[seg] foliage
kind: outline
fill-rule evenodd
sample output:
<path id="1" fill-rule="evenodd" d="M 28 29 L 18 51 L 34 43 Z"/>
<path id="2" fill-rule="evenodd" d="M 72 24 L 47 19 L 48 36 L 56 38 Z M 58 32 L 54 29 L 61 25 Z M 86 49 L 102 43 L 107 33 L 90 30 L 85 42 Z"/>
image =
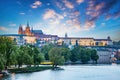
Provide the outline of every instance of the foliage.
<path id="1" fill-rule="evenodd" d="M 116 45 L 120 45 L 120 41 L 114 41 L 113 44 Z"/>
<path id="2" fill-rule="evenodd" d="M 91 59 L 92 59 L 94 63 L 95 60 L 97 64 L 97 61 L 99 58 L 98 54 L 97 56 L 97 51 L 95 50 L 91 50 Z"/>
<path id="3" fill-rule="evenodd" d="M 0 54 L 3 56 L 4 60 L 3 64 L 4 64 L 6 68 L 9 66 L 10 66 L 10 58 L 11 54 L 14 49 L 13 47 L 14 47 L 12 39 L 8 37 L 2 37 L 4 36 L 0 37 Z"/>
<path id="4" fill-rule="evenodd" d="M 14 73 L 22 73 L 33 72 L 45 70 L 49 69 L 53 69 L 52 68 L 51 66 L 41 66 L 39 67 L 29 67 L 19 68 L 9 69 L 9 72 Z"/>
<path id="5" fill-rule="evenodd" d="M 38 65 L 39 65 L 42 60 L 44 60 L 44 56 L 40 52 L 35 46 L 31 45 L 25 45 L 19 46 L 14 43 L 14 40 L 10 39 L 12 38 L 6 37 L 0 37 L 0 43 L 1 41 L 0 46 L 0 71 L 3 69 L 5 69 L 10 66 L 13 65 L 18 65 L 18 67 L 22 67 L 23 64 L 30 66 L 33 64 Z"/>
<path id="6" fill-rule="evenodd" d="M 90 61 L 91 58 L 94 62 L 95 60 L 97 64 L 97 60 L 99 59 L 99 55 L 98 57 L 96 50 L 90 49 L 83 47 L 79 46 L 75 46 L 74 49 L 71 50 L 71 55 L 70 60 L 73 62 L 79 61 L 79 60 L 83 63 L 88 63 L 88 61 Z"/>
<path id="7" fill-rule="evenodd" d="M 65 61 L 64 56 L 62 56 L 61 52 L 61 48 L 55 47 L 53 48 L 49 51 L 49 58 L 52 63 L 53 63 L 53 67 L 57 67 L 57 65 L 62 65 L 64 62 Z"/>
<path id="8" fill-rule="evenodd" d="M 75 46 L 74 49 L 71 50 L 71 55 L 70 60 L 73 62 L 75 62 L 79 60 L 80 58 L 80 50 L 81 46 Z"/>
<path id="9" fill-rule="evenodd" d="M 82 63 L 87 63 L 90 59 L 90 52 L 91 54 L 90 49 L 82 49 L 80 53 L 80 58 Z"/>
<path id="10" fill-rule="evenodd" d="M 39 49 L 35 47 L 34 50 L 34 65 L 39 65 L 40 63 L 40 62 L 44 60 L 44 56 L 41 54 L 44 54 L 39 52 L 41 51 L 37 50 Z"/>
<path id="11" fill-rule="evenodd" d="M 56 46 L 52 44 L 48 44 L 50 45 L 46 45 L 41 48 L 41 53 L 44 53 L 45 57 L 45 60 L 49 60 L 49 57 L 48 52 L 54 47 Z"/>
<path id="12" fill-rule="evenodd" d="M 0 72 L 1 72 L 3 68 L 4 70 L 4 62 L 5 64 L 3 56 L 0 54 Z"/>
<path id="13" fill-rule="evenodd" d="M 71 53 L 69 49 L 67 48 L 61 48 L 61 55 L 64 56 L 66 62 L 67 61 L 70 59 Z"/>

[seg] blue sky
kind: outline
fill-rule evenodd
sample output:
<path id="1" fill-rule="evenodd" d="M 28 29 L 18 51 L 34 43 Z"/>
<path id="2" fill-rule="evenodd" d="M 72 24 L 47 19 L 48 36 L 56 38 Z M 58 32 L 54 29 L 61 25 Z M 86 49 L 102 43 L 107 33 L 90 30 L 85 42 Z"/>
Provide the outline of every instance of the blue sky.
<path id="1" fill-rule="evenodd" d="M 18 30 L 19 25 L 22 24 L 24 29 L 28 21 L 30 25 L 34 29 L 41 29 L 46 34 L 55 34 L 59 36 L 64 36 L 65 33 L 68 33 L 68 36 L 75 37 L 86 37 L 103 38 L 107 38 L 107 36 L 112 36 L 110 37 L 114 40 L 120 40 L 120 0 L 0 0 L 0 34 L 16 34 Z"/>

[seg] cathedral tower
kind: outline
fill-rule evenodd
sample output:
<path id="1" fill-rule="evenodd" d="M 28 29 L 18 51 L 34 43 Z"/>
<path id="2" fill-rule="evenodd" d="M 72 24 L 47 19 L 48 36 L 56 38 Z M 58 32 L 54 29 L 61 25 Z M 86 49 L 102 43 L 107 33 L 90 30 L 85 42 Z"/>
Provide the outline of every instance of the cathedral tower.
<path id="1" fill-rule="evenodd" d="M 23 29 L 21 24 L 20 24 L 18 32 L 18 34 L 23 34 Z"/>

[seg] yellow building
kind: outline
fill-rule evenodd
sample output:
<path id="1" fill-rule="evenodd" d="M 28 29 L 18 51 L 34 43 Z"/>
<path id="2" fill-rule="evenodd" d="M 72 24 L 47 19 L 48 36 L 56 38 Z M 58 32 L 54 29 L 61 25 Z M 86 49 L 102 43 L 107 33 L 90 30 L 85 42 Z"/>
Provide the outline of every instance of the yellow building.
<path id="1" fill-rule="evenodd" d="M 66 37 L 60 37 L 58 41 L 58 45 L 66 44 L 69 45 L 75 45 L 88 46 L 101 46 L 112 45 L 112 41 L 109 36 L 107 39 L 100 39 L 88 38 L 84 37 L 86 38 L 74 37 L 68 37 L 66 33 L 65 36 Z"/>

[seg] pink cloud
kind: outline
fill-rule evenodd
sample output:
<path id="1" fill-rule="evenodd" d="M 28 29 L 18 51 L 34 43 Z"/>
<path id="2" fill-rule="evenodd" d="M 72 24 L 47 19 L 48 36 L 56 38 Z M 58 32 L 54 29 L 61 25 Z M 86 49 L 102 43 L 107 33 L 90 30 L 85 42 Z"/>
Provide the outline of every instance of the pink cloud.
<path id="1" fill-rule="evenodd" d="M 103 7 L 104 9 L 105 3 L 101 2 L 103 3 L 101 3 L 97 5 L 96 5 L 94 10 L 97 11 L 102 9 Z"/>
<path id="2" fill-rule="evenodd" d="M 4 27 L 0 26 L 0 30 L 5 31 L 9 30 L 8 29 Z"/>
<path id="3" fill-rule="evenodd" d="M 42 2 L 38 1 L 35 1 L 31 6 L 31 8 L 38 8 L 41 4 L 42 6 Z"/>
<path id="4" fill-rule="evenodd" d="M 88 30 L 95 27 L 95 22 L 93 21 L 86 21 L 84 27 L 84 29 Z"/>
<path id="5" fill-rule="evenodd" d="M 47 20 L 45 19 L 51 19 L 49 18 L 54 19 L 63 19 L 65 18 L 61 15 L 57 13 L 53 10 L 52 9 L 48 9 L 43 16 L 43 19 Z"/>
<path id="6" fill-rule="evenodd" d="M 39 1 L 37 1 L 32 4 L 36 5 L 40 5 L 43 4 Z"/>
<path id="7" fill-rule="evenodd" d="M 80 4 L 84 2 L 84 0 L 76 0 L 77 3 Z"/>
<path id="8" fill-rule="evenodd" d="M 72 9 L 74 8 L 74 5 L 70 2 L 66 0 L 63 0 L 63 2 L 67 8 Z"/>

